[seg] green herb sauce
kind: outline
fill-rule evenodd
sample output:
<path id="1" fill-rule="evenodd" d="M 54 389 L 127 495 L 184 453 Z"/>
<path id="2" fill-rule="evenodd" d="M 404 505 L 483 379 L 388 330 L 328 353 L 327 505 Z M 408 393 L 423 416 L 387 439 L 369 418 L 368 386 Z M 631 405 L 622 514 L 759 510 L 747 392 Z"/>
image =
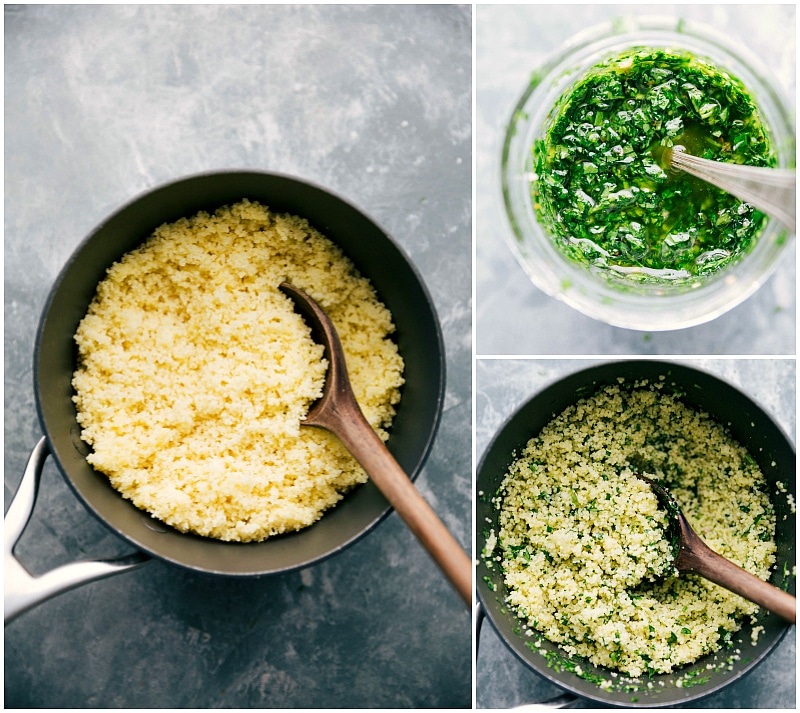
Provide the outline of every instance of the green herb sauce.
<path id="1" fill-rule="evenodd" d="M 754 243 L 765 222 L 765 216 L 733 196 L 677 170 L 665 170 L 661 162 L 664 147 L 681 146 L 690 154 L 720 161 L 761 166 L 774 166 L 775 158 L 756 106 L 740 82 L 707 62 L 684 52 L 636 48 L 595 66 L 558 101 L 545 137 L 535 142 L 532 148 L 536 178 L 532 184 L 532 200 L 538 217 L 570 259 L 608 269 L 640 279 L 679 280 L 709 274 L 738 259 Z"/>

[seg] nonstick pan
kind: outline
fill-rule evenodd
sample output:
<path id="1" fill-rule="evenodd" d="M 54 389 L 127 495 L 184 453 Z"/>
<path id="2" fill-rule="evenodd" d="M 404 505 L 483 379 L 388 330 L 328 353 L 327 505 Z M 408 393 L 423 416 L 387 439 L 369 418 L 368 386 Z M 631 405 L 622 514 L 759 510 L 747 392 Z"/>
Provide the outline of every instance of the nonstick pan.
<path id="1" fill-rule="evenodd" d="M 405 382 L 387 446 L 411 479 L 418 475 L 430 450 L 440 421 L 445 381 L 445 366 L 442 334 L 432 301 L 420 275 L 399 246 L 371 219 L 346 200 L 312 183 L 285 175 L 253 171 L 222 171 L 185 177 L 149 191 L 120 208 L 92 232 L 71 256 L 52 288 L 39 325 L 34 353 L 34 381 L 36 404 L 44 437 L 34 450 L 22 485 L 6 517 L 6 582 L 11 581 L 13 602 L 6 601 L 6 619 L 63 589 L 135 566 L 152 557 L 199 572 L 235 576 L 257 576 L 284 572 L 311 565 L 345 548 L 373 529 L 391 510 L 377 488 L 369 482 L 354 490 L 310 528 L 257 543 L 232 543 L 181 533 L 140 511 L 110 486 L 108 479 L 88 465 L 73 402 L 71 381 L 78 357 L 73 336 L 108 267 L 125 253 L 142 243 L 160 225 L 203 210 L 210 211 L 245 198 L 263 203 L 274 211 L 299 215 L 342 248 L 362 274 L 369 279 L 395 319 L 398 348 L 405 361 Z M 26 573 L 10 551 L 29 518 L 43 462 L 49 452 L 69 485 L 92 514 L 141 553 L 122 562 L 73 564 L 25 584 Z"/>
<path id="2" fill-rule="evenodd" d="M 617 378 L 658 380 L 663 375 L 667 388 L 680 395 L 685 404 L 708 413 L 727 428 L 757 461 L 769 484 L 769 493 L 777 514 L 777 559 L 770 582 L 795 594 L 795 520 L 787 495 L 795 495 L 795 449 L 787 437 L 766 412 L 746 395 L 713 375 L 678 363 L 644 360 L 640 361 L 609 361 L 575 372 L 543 389 L 518 409 L 500 429 L 482 456 L 476 476 L 476 552 L 483 552 L 489 528 L 497 523 L 497 512 L 489 501 L 500 485 L 515 454 L 555 416 L 572 403 L 606 385 L 617 384 Z M 491 622 L 504 644 L 532 670 L 565 690 L 565 696 L 551 704 L 561 706 L 578 696 L 607 705 L 630 707 L 661 707 L 688 703 L 717 691 L 750 671 L 776 647 L 789 628 L 777 615 L 760 612 L 755 626 L 765 627 L 754 647 L 751 643 L 752 626 L 748 619 L 740 631 L 732 637 L 732 647 L 707 656 L 675 672 L 633 682 L 610 676 L 610 671 L 584 661 L 571 660 L 554 644 L 543 639 L 540 650 L 527 645 L 534 640 L 522 634 L 521 622 L 505 604 L 503 577 L 496 567 L 490 570 L 480 560 L 477 569 L 478 610 L 475 617 L 478 636 L 483 615 Z M 608 691 L 599 686 L 599 681 L 611 678 L 613 685 Z M 787 493 L 775 493 L 778 480 L 785 485 Z"/>

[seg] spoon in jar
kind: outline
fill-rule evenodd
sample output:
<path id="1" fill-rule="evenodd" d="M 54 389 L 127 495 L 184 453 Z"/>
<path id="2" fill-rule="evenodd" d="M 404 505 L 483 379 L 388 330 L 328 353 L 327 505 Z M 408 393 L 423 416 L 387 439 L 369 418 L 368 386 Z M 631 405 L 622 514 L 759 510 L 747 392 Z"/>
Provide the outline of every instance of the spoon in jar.
<path id="1" fill-rule="evenodd" d="M 673 565 L 678 572 L 695 573 L 739 595 L 780 616 L 793 624 L 796 622 L 796 601 L 795 597 L 746 571 L 715 552 L 703 542 L 689 524 L 671 493 L 649 477 L 637 474 L 639 478 L 649 484 L 669 516 L 668 532 L 677 543 L 675 548 L 677 552 Z"/>
<path id="2" fill-rule="evenodd" d="M 472 602 L 472 563 L 468 556 L 421 495 L 364 416 L 353 392 L 348 376 L 343 349 L 335 327 L 325 312 L 308 294 L 285 281 L 280 286 L 281 291 L 292 299 L 299 312 L 306 318 L 316 338 L 324 346 L 329 365 L 322 396 L 310 409 L 302 425 L 325 429 L 337 436 L 441 568 L 469 607 Z"/>
<path id="3" fill-rule="evenodd" d="M 796 178 L 795 171 L 760 167 L 722 162 L 701 158 L 687 153 L 683 146 L 677 145 L 663 150 L 663 160 L 666 166 L 683 171 L 701 179 L 725 191 L 750 204 L 767 215 L 779 221 L 794 233 L 796 228 Z"/>

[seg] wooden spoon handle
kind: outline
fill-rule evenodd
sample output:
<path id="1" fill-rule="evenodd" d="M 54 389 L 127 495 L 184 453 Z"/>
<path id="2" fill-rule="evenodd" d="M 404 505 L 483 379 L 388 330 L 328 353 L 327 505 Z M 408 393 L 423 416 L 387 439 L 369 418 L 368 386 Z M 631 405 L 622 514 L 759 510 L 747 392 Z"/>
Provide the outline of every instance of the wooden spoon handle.
<path id="1" fill-rule="evenodd" d="M 294 301 L 299 310 L 308 320 L 325 346 L 329 367 L 322 396 L 310 409 L 304 422 L 306 426 L 323 428 L 335 434 L 358 462 L 448 577 L 469 608 L 472 603 L 472 564 L 470 559 L 420 494 L 365 418 L 353 392 L 348 375 L 344 351 L 333 323 L 321 307 L 307 294 L 286 281 L 279 288 Z"/>
<path id="2" fill-rule="evenodd" d="M 439 566 L 468 606 L 472 605 L 472 565 L 469 557 L 421 495 L 360 411 L 349 410 L 346 414 L 340 412 L 335 422 L 330 421 L 325 427 L 335 433 L 358 462 Z"/>
<path id="3" fill-rule="evenodd" d="M 697 552 L 698 544 L 692 543 L 695 554 L 690 570 L 708 579 L 780 616 L 795 625 L 796 621 L 796 600 L 794 596 L 762 580 L 721 556 L 703 543 L 702 552 Z"/>

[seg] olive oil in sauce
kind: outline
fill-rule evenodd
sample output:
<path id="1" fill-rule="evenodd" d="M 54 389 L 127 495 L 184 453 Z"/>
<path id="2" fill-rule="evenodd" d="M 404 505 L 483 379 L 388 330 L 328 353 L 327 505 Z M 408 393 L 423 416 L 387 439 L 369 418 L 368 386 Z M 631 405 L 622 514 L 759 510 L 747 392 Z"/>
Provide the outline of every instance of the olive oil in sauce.
<path id="1" fill-rule="evenodd" d="M 596 66 L 559 101 L 547 135 L 532 146 L 536 176 L 531 193 L 537 215 L 569 258 L 579 262 L 604 267 L 641 279 L 685 279 L 715 272 L 747 252 L 765 223 L 765 217 L 748 204 L 685 173 L 666 169 L 662 149 L 680 145 L 689 153 L 714 160 L 763 166 L 774 165 L 774 157 L 756 106 L 739 81 L 688 53 L 636 48 Z"/>

